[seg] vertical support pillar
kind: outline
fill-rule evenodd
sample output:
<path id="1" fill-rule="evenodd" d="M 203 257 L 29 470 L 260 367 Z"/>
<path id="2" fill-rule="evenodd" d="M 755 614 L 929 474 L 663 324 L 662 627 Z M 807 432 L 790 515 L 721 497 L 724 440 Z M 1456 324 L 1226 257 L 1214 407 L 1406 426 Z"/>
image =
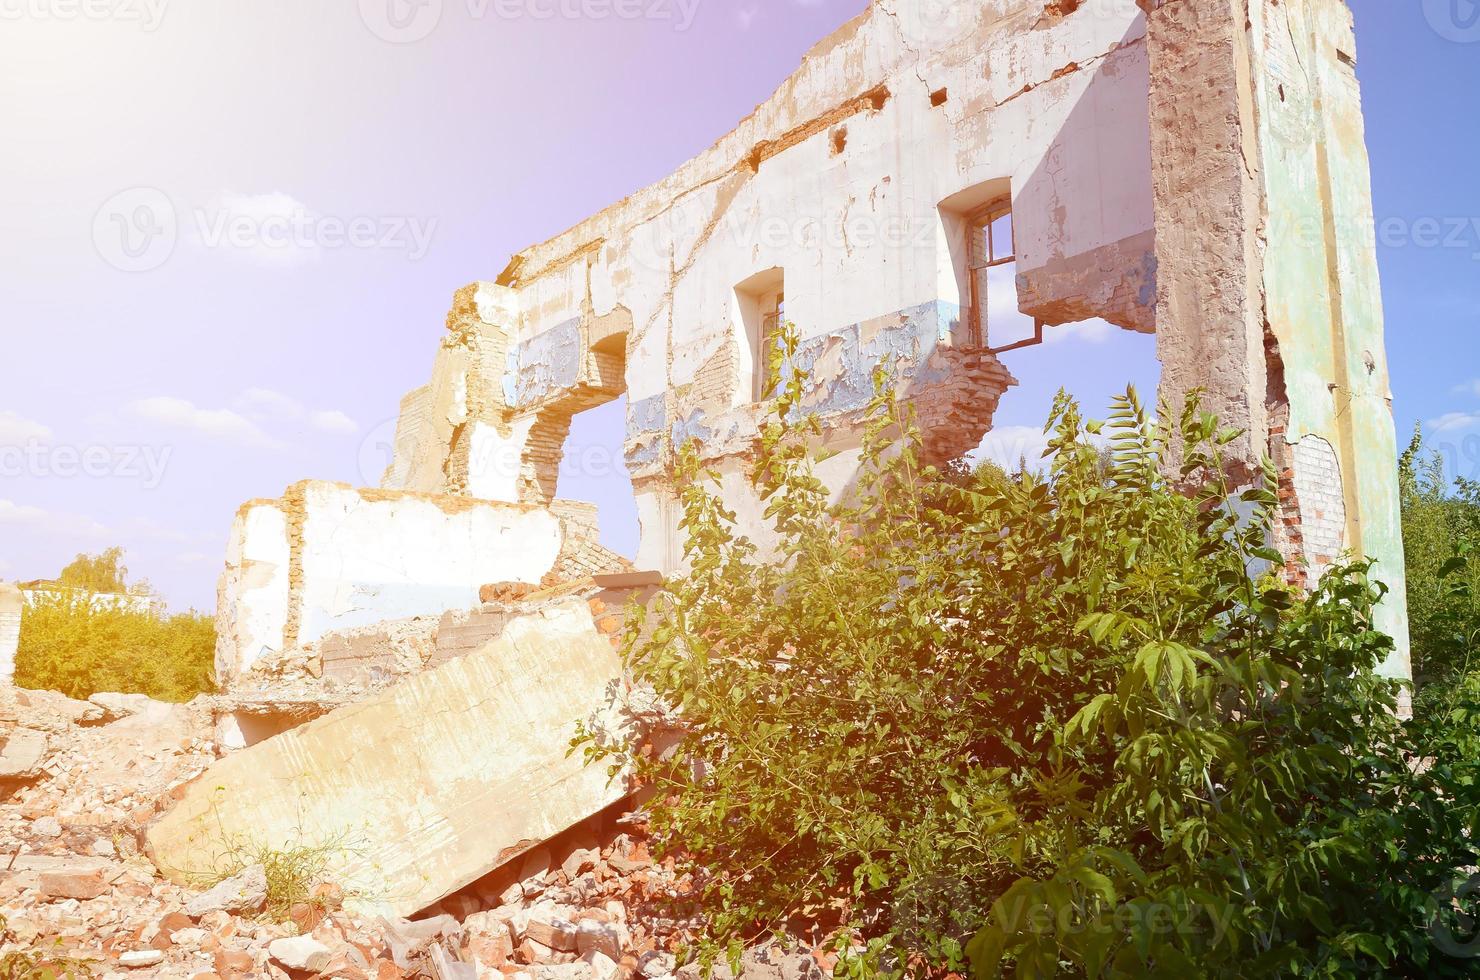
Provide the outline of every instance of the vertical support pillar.
<path id="1" fill-rule="evenodd" d="M 1394 676 L 1410 676 L 1394 428 L 1388 386 L 1370 184 L 1350 11 L 1343 0 L 1140 0 L 1147 12 L 1158 273 L 1157 333 L 1163 372 L 1162 394 L 1175 406 L 1189 389 L 1201 387 L 1207 407 L 1247 434 L 1230 448 L 1232 475 L 1241 482 L 1256 478 L 1261 456 L 1272 456 L 1281 471 L 1284 526 L 1278 540 L 1297 579 L 1311 583 L 1342 555 L 1375 558 L 1377 578 L 1389 587 L 1377 623 L 1399 646 L 1384 670 Z"/>

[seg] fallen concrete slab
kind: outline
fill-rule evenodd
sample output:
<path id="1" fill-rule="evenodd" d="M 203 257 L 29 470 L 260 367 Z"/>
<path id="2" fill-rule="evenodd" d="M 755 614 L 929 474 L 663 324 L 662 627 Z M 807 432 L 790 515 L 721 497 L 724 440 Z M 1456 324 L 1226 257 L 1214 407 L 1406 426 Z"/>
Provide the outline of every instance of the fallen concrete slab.
<path id="1" fill-rule="evenodd" d="M 577 723 L 605 713 L 621 661 L 584 600 L 574 599 L 547 607 L 510 622 L 499 637 L 481 649 L 357 704 L 350 705 L 223 759 L 185 789 L 180 802 L 147 830 L 147 852 L 164 874 L 183 883 L 232 869 L 245 850 L 324 847 L 333 878 L 346 887 L 350 904 L 363 911 L 407 916 L 426 907 L 627 795 L 625 780 L 609 781 L 605 767 L 586 767 L 580 757 L 566 755 Z"/>

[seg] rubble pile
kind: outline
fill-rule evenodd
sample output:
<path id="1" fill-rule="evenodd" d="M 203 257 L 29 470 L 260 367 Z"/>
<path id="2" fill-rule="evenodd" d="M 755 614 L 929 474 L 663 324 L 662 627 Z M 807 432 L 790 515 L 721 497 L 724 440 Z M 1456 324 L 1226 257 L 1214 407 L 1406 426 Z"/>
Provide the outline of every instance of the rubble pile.
<path id="1" fill-rule="evenodd" d="M 409 920 L 374 913 L 331 881 L 319 881 L 285 908 L 270 892 L 268 869 L 251 866 L 221 882 L 201 880 L 195 886 L 170 883 L 140 851 L 145 829 L 180 798 L 185 787 L 225 752 L 211 737 L 214 708 L 208 697 L 188 705 L 163 705 L 138 696 L 100 695 L 85 703 L 50 693 L 0 689 L 0 888 L 0 915 L 7 923 L 0 956 L 22 950 L 84 964 L 102 978 L 158 977 L 197 980 L 327 977 L 362 980 L 519 978 L 525 980 L 697 979 L 697 966 L 681 966 L 677 957 L 696 922 L 692 880 L 650 855 L 644 818 L 626 800 L 544 843 Z M 827 959 L 804 950 L 759 949 L 747 953 L 743 977 L 793 980 L 821 976 Z"/>

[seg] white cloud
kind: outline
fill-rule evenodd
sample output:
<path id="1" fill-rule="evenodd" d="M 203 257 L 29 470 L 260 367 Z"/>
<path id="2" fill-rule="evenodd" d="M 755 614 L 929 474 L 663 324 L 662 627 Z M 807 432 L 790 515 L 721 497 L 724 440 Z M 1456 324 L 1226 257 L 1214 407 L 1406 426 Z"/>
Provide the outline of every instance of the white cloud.
<path id="1" fill-rule="evenodd" d="M 275 266 L 293 266 L 315 261 L 320 257 L 321 249 L 312 232 L 317 217 L 300 201 L 285 192 L 242 194 L 227 192 L 217 197 L 209 206 L 195 211 L 192 232 L 194 243 L 203 248 L 234 253 L 261 264 Z"/>
<path id="2" fill-rule="evenodd" d="M 47 512 L 39 508 L 19 505 L 7 499 L 0 499 L 0 523 L 13 524 L 38 524 L 47 517 Z"/>
<path id="3" fill-rule="evenodd" d="M 202 564 L 214 562 L 220 560 L 220 555 L 212 555 L 201 552 L 186 552 L 176 556 L 176 561 L 182 564 Z"/>
<path id="4" fill-rule="evenodd" d="M 1480 397 L 1480 379 L 1475 379 L 1457 386 L 1453 389 L 1453 393 L 1458 394 L 1471 394 Z"/>
<path id="5" fill-rule="evenodd" d="M 282 443 L 274 439 L 253 422 L 236 412 L 228 409 L 202 409 L 183 399 L 165 396 L 159 396 L 135 401 L 128 407 L 133 414 L 150 421 L 190 431 L 215 439 L 226 439 L 252 446 L 275 449 L 282 448 Z"/>
<path id="6" fill-rule="evenodd" d="M 26 418 L 12 410 L 0 411 L 0 445 L 12 445 L 17 446 L 28 443 L 50 441 L 53 430 L 42 424 Z"/>
<path id="7" fill-rule="evenodd" d="M 749 31 L 759 16 L 760 12 L 759 5 L 754 3 L 742 3 L 735 11 L 734 15 L 736 23 L 741 31 Z"/>
<path id="8" fill-rule="evenodd" d="M 253 387 L 247 389 L 235 402 L 237 408 L 244 412 L 255 417 L 296 418 L 302 415 L 304 410 L 302 404 L 291 396 L 271 389 Z"/>
<path id="9" fill-rule="evenodd" d="M 352 434 L 359 430 L 358 424 L 345 413 L 337 410 L 315 411 L 310 417 L 311 424 L 316 428 L 327 433 L 342 434 Z"/>
<path id="10" fill-rule="evenodd" d="M 1461 412 L 1449 412 L 1427 423 L 1431 430 L 1436 433 L 1465 431 L 1471 428 L 1480 427 L 1480 412 L 1471 413 Z"/>
<path id="11" fill-rule="evenodd" d="M 31 528 L 53 534 L 94 536 L 106 533 L 108 529 L 92 519 L 83 516 L 52 512 L 34 506 L 17 504 L 11 500 L 0 498 L 0 524 Z"/>
<path id="12" fill-rule="evenodd" d="M 1045 327 L 1045 344 L 1053 345 L 1072 341 L 1093 344 L 1101 344 L 1110 339 L 1118 328 L 1103 319 L 1093 319 L 1086 321 L 1054 327 Z"/>

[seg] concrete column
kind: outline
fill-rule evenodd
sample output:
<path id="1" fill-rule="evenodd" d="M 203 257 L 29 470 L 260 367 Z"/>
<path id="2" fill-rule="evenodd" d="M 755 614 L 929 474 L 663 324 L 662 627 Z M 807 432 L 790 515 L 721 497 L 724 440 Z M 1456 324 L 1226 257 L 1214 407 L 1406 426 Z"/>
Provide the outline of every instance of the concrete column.
<path id="1" fill-rule="evenodd" d="M 1278 538 L 1293 579 L 1309 584 L 1342 556 L 1370 556 L 1391 593 L 1379 609 L 1379 624 L 1400 647 L 1385 669 L 1394 676 L 1410 676 L 1394 425 L 1390 405 L 1370 184 L 1350 10 L 1339 0 L 1141 0 L 1147 11 L 1158 272 L 1157 332 L 1163 373 L 1162 394 L 1176 406 L 1189 389 L 1203 387 L 1206 406 L 1247 435 L 1230 447 L 1235 478 L 1253 480 L 1261 457 L 1270 456 L 1281 473 L 1282 525 Z"/>

